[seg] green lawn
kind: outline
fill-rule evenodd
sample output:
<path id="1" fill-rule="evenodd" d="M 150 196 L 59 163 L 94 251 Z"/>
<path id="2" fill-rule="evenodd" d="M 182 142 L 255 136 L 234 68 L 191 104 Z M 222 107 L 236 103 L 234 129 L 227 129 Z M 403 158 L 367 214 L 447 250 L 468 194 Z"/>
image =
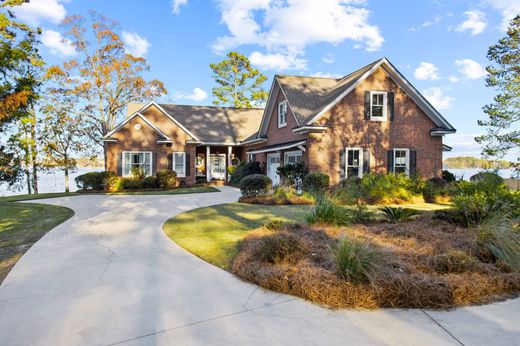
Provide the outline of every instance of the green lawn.
<path id="1" fill-rule="evenodd" d="M 52 198 L 90 194 L 126 195 L 163 195 L 186 194 L 197 193 L 218 192 L 219 190 L 213 187 L 205 186 L 197 186 L 193 187 L 182 187 L 172 190 L 146 191 L 136 191 L 134 192 L 130 191 L 109 193 L 101 192 L 71 192 L 67 193 L 63 192 L 53 193 L 40 193 L 36 195 L 33 194 L 29 195 L 28 194 L 0 197 L 0 202 L 10 202 L 32 200 Z"/>
<path id="2" fill-rule="evenodd" d="M 74 213 L 71 209 L 57 206 L 38 204 L 22 203 L 0 202 L 0 284 L 4 279 L 10 270 L 24 253 L 47 232 L 59 224 L 71 217 Z"/>
<path id="3" fill-rule="evenodd" d="M 268 206 L 237 203 L 230 203 L 197 209 L 183 213 L 167 221 L 163 228 L 166 234 L 174 241 L 182 247 L 205 260 L 224 269 L 228 268 L 230 260 L 236 255 L 238 242 L 246 236 L 247 232 L 275 219 L 280 219 L 286 222 L 303 222 L 304 213 L 310 210 L 310 206 Z"/>

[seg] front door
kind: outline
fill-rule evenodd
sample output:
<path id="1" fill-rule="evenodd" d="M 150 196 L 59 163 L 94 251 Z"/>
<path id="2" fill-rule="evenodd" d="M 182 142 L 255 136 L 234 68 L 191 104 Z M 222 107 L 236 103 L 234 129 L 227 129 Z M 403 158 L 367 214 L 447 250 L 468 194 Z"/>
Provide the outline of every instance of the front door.
<path id="1" fill-rule="evenodd" d="M 274 185 L 278 185 L 280 181 L 280 178 L 277 172 L 277 168 L 280 167 L 280 155 L 278 154 L 268 154 L 267 157 L 267 176 L 272 180 L 273 184 Z"/>
<path id="2" fill-rule="evenodd" d="M 210 155 L 210 175 L 212 179 L 219 180 L 225 180 L 226 174 L 226 155 L 224 154 L 218 154 L 216 155 Z"/>

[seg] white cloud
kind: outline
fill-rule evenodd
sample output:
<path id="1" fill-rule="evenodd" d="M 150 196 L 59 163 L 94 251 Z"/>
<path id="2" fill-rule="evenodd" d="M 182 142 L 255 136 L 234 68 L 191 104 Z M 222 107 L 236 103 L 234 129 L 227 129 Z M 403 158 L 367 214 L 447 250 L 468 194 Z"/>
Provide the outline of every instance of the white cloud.
<path id="1" fill-rule="evenodd" d="M 66 11 L 62 3 L 65 1 L 55 0 L 31 0 L 30 2 L 24 3 L 20 6 L 16 6 L 12 7 L 13 12 L 15 13 L 16 17 L 30 25 L 38 26 L 41 22 L 46 21 L 56 24 L 60 23 L 66 17 Z"/>
<path id="2" fill-rule="evenodd" d="M 486 2 L 493 8 L 501 12 L 503 18 L 502 19 L 501 27 L 503 31 L 506 31 L 508 27 L 510 22 L 516 15 L 520 14 L 520 0 L 487 0 Z"/>
<path id="3" fill-rule="evenodd" d="M 329 73 L 328 73 L 317 72 L 310 75 L 312 77 L 328 78 L 332 78 L 337 79 L 342 77 L 343 76 L 339 74 Z"/>
<path id="4" fill-rule="evenodd" d="M 205 100 L 208 96 L 207 92 L 200 88 L 196 87 L 191 94 L 184 94 L 179 92 L 175 92 L 174 94 L 174 98 L 179 99 L 185 99 L 194 101 L 199 102 Z"/>
<path id="5" fill-rule="evenodd" d="M 126 51 L 130 54 L 140 57 L 144 56 L 147 52 L 149 47 L 150 47 L 150 43 L 144 38 L 135 33 L 132 33 L 124 31 L 123 30 L 122 35 L 123 41 L 126 47 Z"/>
<path id="6" fill-rule="evenodd" d="M 269 0 L 218 0 L 222 21 L 228 28 L 230 34 L 218 38 L 213 44 L 213 48 L 216 52 L 221 53 L 239 46 L 249 44 L 261 46 L 267 50 L 268 55 L 279 53 L 289 56 L 304 56 L 305 48 L 309 45 L 322 42 L 337 45 L 346 40 L 351 40 L 364 44 L 366 51 L 376 51 L 382 46 L 384 39 L 380 32 L 378 27 L 369 23 L 369 11 L 364 7 L 364 2 L 357 0 L 293 0 L 289 1 Z"/>
<path id="7" fill-rule="evenodd" d="M 256 51 L 251 54 L 249 58 L 252 64 L 262 69 L 279 70 L 299 70 L 306 69 L 306 60 L 304 59 L 298 58 L 296 54 L 285 54 L 279 53 L 269 54 L 265 54 Z"/>
<path id="8" fill-rule="evenodd" d="M 440 78 L 439 76 L 437 67 L 433 64 L 428 62 L 421 62 L 419 66 L 415 69 L 414 75 L 417 80 L 437 80 Z"/>
<path id="9" fill-rule="evenodd" d="M 60 33 L 52 30 L 44 30 L 41 36 L 41 40 L 42 44 L 48 48 L 53 55 L 64 56 L 73 56 L 77 54 L 74 47 L 69 40 L 63 39 Z"/>
<path id="10" fill-rule="evenodd" d="M 444 94 L 443 90 L 438 87 L 431 87 L 431 88 L 423 90 L 422 93 L 427 100 L 438 110 L 446 109 L 450 108 L 452 102 L 454 98 Z"/>
<path id="11" fill-rule="evenodd" d="M 322 59 L 323 62 L 329 64 L 330 64 L 334 63 L 335 59 L 335 56 L 331 53 L 327 53 Z"/>
<path id="12" fill-rule="evenodd" d="M 473 139 L 481 134 L 456 133 L 445 137 L 442 141 L 449 146 L 453 147 L 453 151 L 443 154 L 445 157 L 464 156 L 472 156 L 481 157 L 482 147 Z"/>
<path id="13" fill-rule="evenodd" d="M 475 61 L 470 59 L 459 59 L 461 60 L 456 60 L 455 64 L 459 67 L 459 72 L 469 79 L 478 79 L 486 75 L 486 71 L 482 65 Z"/>
<path id="14" fill-rule="evenodd" d="M 451 83 L 456 83 L 460 80 L 455 76 L 451 76 L 448 78 Z"/>
<path id="15" fill-rule="evenodd" d="M 420 27 L 412 27 L 407 30 L 413 32 L 421 30 L 423 28 L 424 28 L 435 25 L 441 22 L 442 18 L 442 16 L 435 16 L 434 18 L 423 23 L 422 23 Z"/>
<path id="16" fill-rule="evenodd" d="M 187 5 L 188 1 L 189 0 L 172 0 L 172 12 L 177 15 L 180 14 L 180 7 L 183 6 Z"/>
<path id="17" fill-rule="evenodd" d="M 486 17 L 484 12 L 477 10 L 472 10 L 470 11 L 464 12 L 465 17 L 466 15 L 466 20 L 459 25 L 455 30 L 461 32 L 469 31 L 471 36 L 473 36 L 482 33 L 485 29 L 487 25 Z"/>

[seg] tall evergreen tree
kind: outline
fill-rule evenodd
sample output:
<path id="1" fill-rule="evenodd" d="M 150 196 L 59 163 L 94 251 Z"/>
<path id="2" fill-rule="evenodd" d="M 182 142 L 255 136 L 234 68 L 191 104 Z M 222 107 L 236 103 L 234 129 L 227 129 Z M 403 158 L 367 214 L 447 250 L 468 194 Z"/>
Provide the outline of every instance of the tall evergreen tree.
<path id="1" fill-rule="evenodd" d="M 253 67 L 247 57 L 237 52 L 228 52 L 227 59 L 215 64 L 210 64 L 213 74 L 213 78 L 218 86 L 213 88 L 212 91 L 215 98 L 213 102 L 216 105 L 223 105 L 232 106 L 238 108 L 250 108 L 266 101 L 269 93 L 263 88 L 263 84 L 268 78 L 257 69 Z"/>
<path id="2" fill-rule="evenodd" d="M 487 157 L 501 158 L 510 153 L 516 157 L 515 165 L 517 173 L 520 173 L 520 15 L 517 15 L 510 23 L 506 36 L 498 41 L 499 43 L 490 47 L 487 56 L 493 64 L 487 67 L 488 76 L 486 80 L 486 86 L 494 88 L 497 92 L 494 102 L 482 108 L 488 117 L 486 120 L 479 120 L 478 124 L 486 128 L 486 133 L 476 138 L 477 142 L 484 145 L 483 154 Z"/>

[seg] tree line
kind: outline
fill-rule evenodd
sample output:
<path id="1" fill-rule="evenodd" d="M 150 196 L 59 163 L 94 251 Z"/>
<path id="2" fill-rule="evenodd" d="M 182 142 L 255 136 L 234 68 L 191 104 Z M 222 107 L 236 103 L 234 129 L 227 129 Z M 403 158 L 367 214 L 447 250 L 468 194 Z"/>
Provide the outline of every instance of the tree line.
<path id="1" fill-rule="evenodd" d="M 462 169 L 468 168 L 491 169 L 507 169 L 512 167 L 511 162 L 504 160 L 492 160 L 484 159 L 468 156 L 463 156 L 459 157 L 454 157 L 448 158 L 444 160 L 443 164 L 445 168 Z"/>

